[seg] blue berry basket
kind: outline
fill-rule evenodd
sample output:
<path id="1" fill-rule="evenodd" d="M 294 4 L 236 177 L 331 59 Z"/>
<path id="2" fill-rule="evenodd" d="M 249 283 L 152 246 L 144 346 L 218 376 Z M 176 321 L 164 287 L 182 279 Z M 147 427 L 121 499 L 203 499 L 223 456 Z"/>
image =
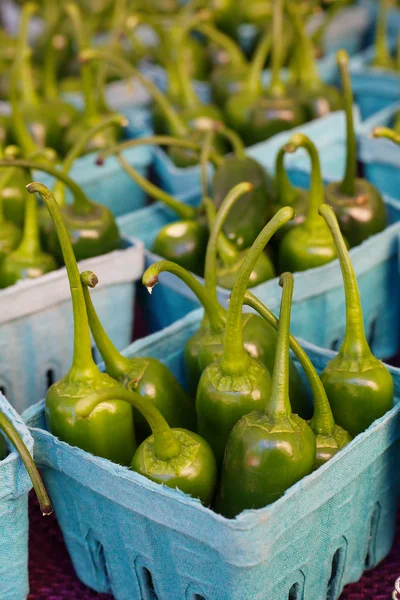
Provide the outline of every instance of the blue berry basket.
<path id="1" fill-rule="evenodd" d="M 400 198 L 400 148 L 395 144 L 384 138 L 372 138 L 372 130 L 377 126 L 381 126 L 392 127 L 395 116 L 400 109 L 400 101 L 382 110 L 365 121 L 361 126 L 359 130 L 359 157 L 364 167 L 364 173 L 367 178 L 384 193 L 396 198 Z"/>
<path id="2" fill-rule="evenodd" d="M 365 570 L 374 567 L 389 553 L 394 537 L 400 478 L 398 463 L 400 459 L 399 404 L 356 438 L 327 464 L 289 489 L 277 502 L 263 509 L 245 511 L 232 521 L 220 516 L 183 493 L 154 483 L 136 473 L 61 442 L 46 431 L 43 400 L 23 414 L 35 441 L 35 459 L 41 468 L 69 552 L 78 576 L 86 585 L 99 592 L 112 593 L 116 600 L 266 600 L 337 600 L 346 584 L 357 581 Z M 196 311 L 167 329 L 133 344 L 124 354 L 151 356 L 161 359 L 184 384 L 183 346 L 199 326 L 202 312 Z M 305 343 L 306 350 L 318 370 L 324 367 L 333 354 Z M 400 400 L 400 371 L 391 368 L 396 390 L 396 403 Z"/>
<path id="3" fill-rule="evenodd" d="M 31 481 L 19 456 L 11 446 L 8 456 L 0 462 L 0 596 L 2 600 L 24 600 L 27 596 L 29 591 L 28 572 L 28 494 L 32 486 Z M 33 454 L 33 439 L 22 419 L 11 406 L 0 392 L 0 410 L 18 431 L 31 454 Z"/>
<path id="4" fill-rule="evenodd" d="M 352 57 L 350 61 L 350 68 L 352 84 L 355 101 L 358 105 L 360 109 L 362 118 L 365 119 L 385 108 L 394 102 L 398 101 L 400 93 L 400 74 L 395 71 L 390 71 L 370 66 L 374 56 L 374 47 L 371 46 L 362 52 Z M 396 49 L 396 39 L 393 39 L 390 44 L 393 51 Z"/>
<path id="5" fill-rule="evenodd" d="M 34 280 L 26 280 L 0 291 L 0 350 L 2 357 L 0 368 L 0 390 L 20 413 L 36 401 L 38 396 L 43 397 L 51 383 L 65 375 L 70 366 L 73 347 L 73 321 L 69 287 L 65 267 Z M 80 270 L 91 269 L 98 275 L 100 283 L 92 297 L 103 321 L 109 324 L 109 333 L 115 344 L 121 349 L 127 346 L 132 340 L 133 319 L 136 281 L 141 277 L 143 270 L 143 247 L 140 241 L 125 240 L 125 248 L 78 263 Z M 93 352 L 97 361 L 101 359 L 93 343 Z"/>
<path id="6" fill-rule="evenodd" d="M 387 22 L 388 32 L 389 36 L 394 37 L 398 35 L 400 28 L 400 9 L 395 7 L 390 7 L 388 13 L 388 18 Z M 359 0 L 359 5 L 365 7 L 369 11 L 371 23 L 374 23 L 376 20 L 378 12 L 378 5 L 377 0 Z"/>

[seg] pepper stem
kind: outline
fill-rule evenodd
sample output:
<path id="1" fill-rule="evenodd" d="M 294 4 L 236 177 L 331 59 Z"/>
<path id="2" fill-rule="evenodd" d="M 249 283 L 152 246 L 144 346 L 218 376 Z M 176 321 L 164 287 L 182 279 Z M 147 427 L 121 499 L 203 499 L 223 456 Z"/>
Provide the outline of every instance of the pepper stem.
<path id="1" fill-rule="evenodd" d="M 125 373 L 130 364 L 130 360 L 122 355 L 117 349 L 107 335 L 99 319 L 92 301 L 88 287 L 92 288 L 96 287 L 98 280 L 97 276 L 91 271 L 86 271 L 80 274 L 80 275 L 90 328 L 97 346 L 103 358 L 108 373 L 115 379 Z"/>
<path id="2" fill-rule="evenodd" d="M 244 54 L 240 47 L 232 38 L 220 31 L 214 26 L 208 23 L 202 23 L 196 26 L 196 30 L 200 32 L 210 40 L 222 48 L 228 54 L 231 64 L 237 67 L 240 67 L 246 64 L 246 59 Z"/>
<path id="3" fill-rule="evenodd" d="M 288 8 L 298 37 L 298 44 L 296 49 L 300 52 L 297 60 L 298 70 L 298 79 L 297 84 L 307 89 L 311 89 L 319 85 L 321 81 L 315 57 L 314 45 L 311 39 L 307 34 L 304 19 L 300 14 L 301 8 L 293 6 L 295 4 L 290 4 Z"/>
<path id="4" fill-rule="evenodd" d="M 126 119 L 120 115 L 115 115 L 115 114 L 106 118 L 85 133 L 78 139 L 65 157 L 62 164 L 62 172 L 67 175 L 76 159 L 80 157 L 91 140 L 95 135 L 113 125 L 118 125 L 125 126 L 127 123 Z M 53 192 L 56 197 L 59 204 L 61 207 L 65 202 L 65 187 L 63 183 L 57 180 L 53 189 Z"/>
<path id="5" fill-rule="evenodd" d="M 10 92 L 11 116 L 12 124 L 16 139 L 26 155 L 32 154 L 37 151 L 36 145 L 32 139 L 25 122 L 18 93 L 18 86 L 21 78 L 20 67 L 20 63 L 24 61 L 25 57 L 22 55 L 17 57 L 15 62 L 11 69 L 10 80 Z"/>
<path id="6" fill-rule="evenodd" d="M 70 286 L 73 309 L 74 323 L 74 346 L 72 367 L 69 372 L 69 378 L 77 381 L 95 376 L 97 369 L 92 356 L 91 347 L 90 333 L 83 292 L 78 268 L 72 246 L 58 205 L 52 193 L 42 184 L 37 182 L 33 182 L 26 187 L 31 194 L 39 193 L 49 212 L 55 225 L 67 272 Z"/>
<path id="7" fill-rule="evenodd" d="M 233 130 L 228 128 L 222 124 L 218 124 L 217 130 L 219 135 L 226 138 L 231 145 L 234 153 L 237 158 L 242 159 L 246 158 L 246 151 L 245 146 L 240 136 Z"/>
<path id="8" fill-rule="evenodd" d="M 347 155 L 346 158 L 346 169 L 344 178 L 341 184 L 340 191 L 347 196 L 354 196 L 355 192 L 355 186 L 357 163 L 357 153 L 356 138 L 354 129 L 353 108 L 353 96 L 351 83 L 351 79 L 349 71 L 349 58 L 346 50 L 338 50 L 336 57 L 337 62 L 340 72 L 345 112 L 346 116 Z"/>
<path id="9" fill-rule="evenodd" d="M 57 179 L 62 181 L 70 190 L 74 198 L 74 213 L 81 215 L 89 214 L 92 210 L 92 204 L 80 187 L 67 175 L 52 167 L 48 163 L 30 161 L 30 160 L 19 159 L 5 160 L 0 160 L 0 167 L 19 167 L 34 170 L 42 171 L 51 175 Z"/>
<path id="10" fill-rule="evenodd" d="M 28 46 L 28 40 L 29 24 L 32 17 L 38 10 L 37 4 L 29 2 L 24 5 L 22 9 L 19 34 L 17 59 L 20 71 L 19 74 L 23 82 L 22 91 L 22 95 L 25 103 L 31 105 L 36 105 L 40 103 L 34 86 L 32 67 L 30 58 L 31 52 Z"/>
<path id="11" fill-rule="evenodd" d="M 97 392 L 79 400 L 75 406 L 75 410 L 78 417 L 87 418 L 90 414 L 100 403 L 112 400 L 119 400 L 124 401 L 130 404 L 141 413 L 148 423 L 152 431 L 154 440 L 154 451 L 157 458 L 164 461 L 167 461 L 179 455 L 181 451 L 181 445 L 165 419 L 152 403 L 138 394 L 123 388 L 118 386 Z"/>
<path id="12" fill-rule="evenodd" d="M 52 505 L 47 493 L 40 475 L 29 451 L 19 434 L 14 427 L 8 420 L 3 413 L 0 412 L 0 428 L 15 447 L 23 462 L 32 482 L 36 495 L 38 499 L 41 511 L 44 516 L 50 515 L 53 511 Z"/>
<path id="13" fill-rule="evenodd" d="M 372 133 L 374 138 L 386 138 L 395 143 L 400 145 L 400 133 L 398 133 L 393 130 L 386 127 L 379 126 L 374 128 Z"/>
<path id="14" fill-rule="evenodd" d="M 346 304 L 346 332 L 344 341 L 340 350 L 341 354 L 358 359 L 372 355 L 366 338 L 360 296 L 355 274 L 347 248 L 342 236 L 336 216 L 332 208 L 327 203 L 320 206 L 319 212 L 326 222 L 330 230 L 336 249 L 342 273 L 344 285 Z"/>
<path id="15" fill-rule="evenodd" d="M 223 231 L 221 231 L 218 238 L 217 249 L 218 255 L 224 265 L 227 266 L 233 265 L 238 259 L 240 253 L 232 242 L 229 241 Z M 212 199 L 208 197 L 204 197 L 203 202 L 206 211 L 208 224 L 210 232 L 214 226 L 217 212 Z"/>
<path id="16" fill-rule="evenodd" d="M 292 207 L 282 207 L 274 216 L 264 228 L 258 236 L 248 252 L 236 279 L 232 292 L 228 310 L 227 321 L 225 333 L 224 351 L 221 360 L 221 369 L 228 374 L 237 375 L 246 371 L 249 363 L 249 357 L 245 350 L 243 345 L 242 324 L 242 309 L 244 297 L 250 276 L 257 262 L 269 240 L 276 232 L 280 228 L 293 218 L 295 213 Z"/>
<path id="17" fill-rule="evenodd" d="M 177 214 L 182 219 L 193 220 L 197 215 L 197 210 L 190 206 L 180 202 L 172 196 L 149 181 L 144 177 L 131 165 L 130 165 L 122 155 L 116 155 L 121 165 L 126 172 L 148 195 L 160 201 Z"/>
<path id="18" fill-rule="evenodd" d="M 255 186 L 248 182 L 242 182 L 231 189 L 223 201 L 219 209 L 212 227 L 207 246 L 205 262 L 205 283 L 207 290 L 214 295 L 217 302 L 217 262 L 218 244 L 223 227 L 231 209 L 240 198 L 246 193 L 250 192 Z"/>
<path id="19" fill-rule="evenodd" d="M 97 110 L 96 100 L 94 95 L 95 81 L 92 64 L 82 64 L 81 71 L 82 86 L 83 92 L 85 109 L 84 110 L 84 119 L 88 122 L 96 116 Z M 89 48 L 89 43 L 87 34 L 85 30 L 83 17 L 79 6 L 74 2 L 70 2 L 65 5 L 65 10 L 71 21 L 74 29 L 79 52 L 80 53 Z"/>
<path id="20" fill-rule="evenodd" d="M 297 133 L 292 136 L 289 141 L 284 147 L 284 152 L 295 153 L 300 147 L 304 148 L 310 157 L 311 161 L 311 182 L 308 207 L 307 215 L 303 226 L 311 230 L 315 225 L 316 223 L 321 221 L 318 212 L 318 208 L 324 201 L 324 189 L 318 152 L 314 144 L 308 137 L 303 134 Z"/>
<path id="21" fill-rule="evenodd" d="M 267 57 L 272 48 L 273 36 L 268 26 L 264 31 L 263 34 L 258 43 L 252 60 L 249 69 L 247 83 L 247 88 L 249 95 L 256 96 L 259 94 L 262 87 L 261 81 L 261 77 Z M 273 52 L 273 58 L 275 55 L 275 48 Z M 279 78 L 279 71 L 280 67 L 279 65 L 278 74 L 278 80 Z M 280 61 L 279 55 L 278 57 Z"/>
<path id="22" fill-rule="evenodd" d="M 82 63 L 95 60 L 99 61 L 103 61 L 113 67 L 126 77 L 136 77 L 142 83 L 164 114 L 169 123 L 172 130 L 179 137 L 183 137 L 188 134 L 188 130 L 184 122 L 169 102 L 164 94 L 148 79 L 136 68 L 131 65 L 128 61 L 113 55 L 100 51 L 89 49 L 84 51 L 80 55 L 80 59 Z"/>
<path id="23" fill-rule="evenodd" d="M 284 165 L 284 159 L 286 154 L 286 150 L 284 145 L 279 151 L 276 158 L 275 167 L 275 178 L 278 196 L 278 200 L 279 204 L 286 205 L 292 205 L 295 200 L 297 195 L 295 187 L 291 183 L 287 172 Z"/>
<path id="24" fill-rule="evenodd" d="M 2 192 L 7 186 L 12 178 L 17 174 L 17 169 L 10 168 L 5 170 L 1 175 L 0 180 L 0 223 L 2 226 L 5 222 L 4 209 L 4 201 L 3 197 Z"/>
<path id="25" fill-rule="evenodd" d="M 283 96 L 285 91 L 285 87 L 281 79 L 280 72 L 282 65 L 282 51 L 283 29 L 283 0 L 275 0 L 273 7 L 273 20 L 272 43 L 272 61 L 271 80 L 269 88 L 270 92 L 274 96 Z"/>
<path id="26" fill-rule="evenodd" d="M 273 420 L 288 417 L 292 414 L 289 396 L 289 350 L 290 320 L 291 308 L 294 284 L 294 279 L 292 273 L 283 273 L 280 278 L 279 285 L 283 288 L 281 302 L 274 363 L 272 375 L 271 391 L 265 411 Z"/>
<path id="27" fill-rule="evenodd" d="M 376 26 L 375 53 L 374 65 L 379 66 L 384 66 L 390 64 L 391 60 L 391 56 L 388 44 L 387 32 L 388 12 L 388 4 L 386 0 L 379 0 L 378 16 Z"/>
<path id="28" fill-rule="evenodd" d="M 334 432 L 335 424 L 327 395 L 322 383 L 311 361 L 306 353 L 294 337 L 290 333 L 289 340 L 289 346 L 300 363 L 308 379 L 314 400 L 314 413 L 310 425 L 316 435 L 330 435 Z M 279 321 L 271 311 L 255 296 L 250 291 L 246 291 L 244 300 L 244 304 L 258 312 L 261 317 L 277 330 L 279 327 Z"/>
<path id="29" fill-rule="evenodd" d="M 187 270 L 173 262 L 165 260 L 161 260 L 151 265 L 145 272 L 142 278 L 142 282 L 150 293 L 158 282 L 160 273 L 165 272 L 169 272 L 173 274 L 183 281 L 195 295 L 204 309 L 210 323 L 211 328 L 215 331 L 220 331 L 225 326 L 225 312 L 216 299 L 210 295 L 203 285 Z"/>
<path id="30" fill-rule="evenodd" d="M 32 195 L 27 197 L 26 201 L 23 234 L 22 239 L 16 251 L 27 256 L 35 256 L 42 251 L 40 240 L 38 217 L 38 209 L 36 196 Z"/>

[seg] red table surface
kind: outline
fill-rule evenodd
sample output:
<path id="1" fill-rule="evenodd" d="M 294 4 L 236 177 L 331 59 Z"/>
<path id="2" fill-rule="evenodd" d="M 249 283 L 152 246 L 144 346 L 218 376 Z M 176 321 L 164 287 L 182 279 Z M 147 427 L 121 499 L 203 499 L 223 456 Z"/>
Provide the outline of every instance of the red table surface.
<path id="1" fill-rule="evenodd" d="M 31 498 L 30 507 L 30 531 L 29 554 L 30 593 L 27 600 L 112 600 L 112 596 L 95 593 L 81 583 L 76 577 L 59 528 L 55 516 L 42 517 L 35 499 Z M 340 600 L 390 600 L 396 578 L 400 576 L 400 527 L 399 525 L 392 551 L 388 557 L 375 569 L 366 573 L 360 582 L 347 586 L 344 591 Z M 308 597 L 304 600 L 313 600 Z"/>

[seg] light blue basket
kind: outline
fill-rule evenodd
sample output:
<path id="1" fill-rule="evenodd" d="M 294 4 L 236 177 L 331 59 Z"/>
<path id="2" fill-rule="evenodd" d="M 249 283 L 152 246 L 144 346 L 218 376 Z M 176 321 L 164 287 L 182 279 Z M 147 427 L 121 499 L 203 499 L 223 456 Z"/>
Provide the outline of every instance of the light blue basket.
<path id="1" fill-rule="evenodd" d="M 358 105 L 360 109 L 362 118 L 365 119 L 385 108 L 394 102 L 398 101 L 400 96 L 400 75 L 394 71 L 387 71 L 383 69 L 373 68 L 370 65 L 375 53 L 374 46 L 369 48 L 351 58 L 350 63 L 350 68 L 352 84 L 355 101 Z M 397 47 L 395 38 L 391 43 L 391 47 L 393 50 Z"/>
<path id="2" fill-rule="evenodd" d="M 396 198 L 400 198 L 400 147 L 385 138 L 372 138 L 372 130 L 377 126 L 382 126 L 391 127 L 396 114 L 400 109 L 400 102 L 393 104 L 366 120 L 359 129 L 359 157 L 364 167 L 364 176 L 369 180 L 384 193 Z"/>
<path id="3" fill-rule="evenodd" d="M 31 481 L 19 455 L 13 449 L 4 460 L 0 461 L 0 599 L 5 600 L 24 600 L 27 596 L 29 591 L 28 570 L 28 493 L 32 487 Z M 33 439 L 22 419 L 10 405 L 4 396 L 0 392 L 0 410 L 17 430 L 31 454 L 33 453 Z"/>
<path id="4" fill-rule="evenodd" d="M 35 440 L 35 459 L 42 468 L 64 538 L 78 576 L 85 584 L 99 592 L 111 592 L 117 600 L 289 600 L 337 600 L 344 586 L 359 579 L 365 569 L 373 567 L 389 553 L 394 538 L 400 474 L 399 418 L 400 410 L 398 405 L 353 441 L 327 464 L 289 489 L 281 499 L 264 509 L 246 511 L 233 520 L 225 519 L 179 491 L 160 486 L 135 473 L 59 441 L 46 431 L 42 401 L 23 414 Z M 199 325 L 202 311 L 196 311 L 164 331 L 136 343 L 124 353 L 129 356 L 138 355 L 153 356 L 162 360 L 183 383 L 183 346 Z M 322 369 L 333 354 L 305 344 L 305 348 L 317 369 Z M 391 369 L 395 382 L 397 402 L 400 398 L 399 370 Z"/>
<path id="5" fill-rule="evenodd" d="M 0 390 L 20 413 L 45 394 L 50 384 L 65 375 L 71 364 L 73 345 L 73 318 L 69 287 L 66 272 L 63 268 L 34 280 L 27 280 L 0 291 L 0 350 L 2 357 L 0 368 Z M 94 292 L 93 299 L 102 321 L 107 324 L 107 332 L 118 348 L 122 349 L 130 343 L 132 336 L 136 281 L 141 277 L 143 270 L 143 247 L 140 242 L 126 241 L 126 248 L 108 254 L 79 262 L 80 271 L 91 269 L 99 276 L 99 285 Z M 93 352 L 96 360 L 100 360 L 100 355 L 93 343 Z"/>
<path id="6" fill-rule="evenodd" d="M 266 141 L 247 148 L 246 153 L 260 163 L 270 173 L 274 172 L 276 156 L 279 150 L 290 138 L 296 132 L 301 132 L 307 135 L 316 145 L 320 153 L 321 163 L 324 175 L 331 177 L 344 168 L 345 156 L 344 152 L 346 131 L 344 112 L 338 111 L 291 130 L 279 134 Z M 157 147 L 154 150 L 154 169 L 159 185 L 174 195 L 181 195 L 200 188 L 200 170 L 199 166 L 184 168 L 178 168 L 163 150 Z M 310 168 L 306 152 L 300 149 L 295 155 L 285 157 L 285 164 L 289 171 L 298 171 L 298 185 L 306 186 L 309 179 Z M 355 123 L 357 129 L 360 121 L 358 110 L 355 108 Z"/>
<path id="7" fill-rule="evenodd" d="M 400 29 L 400 8 L 390 7 L 388 13 L 388 18 L 387 22 L 388 32 L 389 36 L 393 37 L 397 37 Z M 360 5 L 368 9 L 370 16 L 370 20 L 373 25 L 376 20 L 378 12 L 378 4 L 377 0 L 359 0 L 359 5 Z M 375 37 L 375 31 L 373 31 L 371 37 Z"/>

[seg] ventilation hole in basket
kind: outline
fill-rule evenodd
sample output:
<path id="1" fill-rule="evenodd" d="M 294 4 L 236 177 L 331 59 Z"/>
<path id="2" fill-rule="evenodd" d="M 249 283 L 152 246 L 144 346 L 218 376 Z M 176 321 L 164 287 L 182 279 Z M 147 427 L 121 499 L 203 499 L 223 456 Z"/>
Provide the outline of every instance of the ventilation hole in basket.
<path id="1" fill-rule="evenodd" d="M 375 567 L 377 561 L 376 556 L 376 543 L 381 510 L 381 506 L 379 502 L 377 502 L 374 508 L 371 520 L 367 551 L 365 562 L 365 568 L 368 569 Z"/>
<path id="2" fill-rule="evenodd" d="M 106 557 L 103 545 L 101 544 L 90 529 L 85 536 L 85 541 L 89 549 L 93 567 L 96 577 L 98 584 L 102 586 L 108 586 L 110 581 L 107 566 Z"/>
<path id="3" fill-rule="evenodd" d="M 337 338 L 333 340 L 330 345 L 330 349 L 337 352 L 339 348 L 340 340 L 341 339 Z"/>
<path id="4" fill-rule="evenodd" d="M 336 600 L 340 587 L 344 565 L 344 560 L 345 552 L 343 547 L 337 549 L 333 557 L 332 562 L 332 566 L 330 578 L 328 584 L 326 600 Z"/>
<path id="5" fill-rule="evenodd" d="M 157 596 L 155 590 L 152 575 L 150 571 L 145 567 L 141 567 L 140 572 L 140 584 L 142 596 L 142 600 L 157 600 Z"/>
<path id="6" fill-rule="evenodd" d="M 6 398 L 7 396 L 7 389 L 4 385 L 0 385 L 0 393 L 4 395 Z"/>
<path id="7" fill-rule="evenodd" d="M 368 342 L 370 347 L 373 347 L 375 340 L 376 336 L 377 322 L 377 317 L 375 317 L 371 323 L 369 330 L 369 333 L 367 337 L 368 338 Z"/>
<path id="8" fill-rule="evenodd" d="M 300 589 L 300 585 L 297 583 L 296 583 L 292 585 L 289 591 L 288 600 L 300 600 L 300 593 L 301 593 Z"/>
<path id="9" fill-rule="evenodd" d="M 204 596 L 197 594 L 197 593 L 192 596 L 191 600 L 206 600 Z"/>
<path id="10" fill-rule="evenodd" d="M 51 368 L 46 371 L 46 382 L 47 388 L 51 387 L 51 386 L 55 381 L 55 374 L 54 369 Z"/>

